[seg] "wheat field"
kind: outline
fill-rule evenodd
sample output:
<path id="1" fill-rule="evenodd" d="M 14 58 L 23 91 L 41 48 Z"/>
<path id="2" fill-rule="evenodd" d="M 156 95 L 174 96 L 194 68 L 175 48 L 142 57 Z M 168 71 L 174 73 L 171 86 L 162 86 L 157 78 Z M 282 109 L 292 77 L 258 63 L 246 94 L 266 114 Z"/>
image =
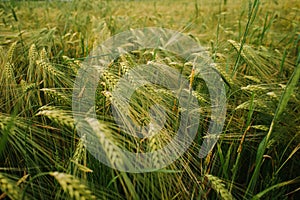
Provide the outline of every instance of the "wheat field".
<path id="1" fill-rule="evenodd" d="M 294 0 L 141 0 L 124 0 L 18 1 L 0 1 L 0 199 L 77 199 L 222 199 L 300 199 L 300 81 L 300 1 Z M 122 149 L 135 153 L 152 152 L 152 166 L 158 169 L 149 172 L 137 173 L 124 172 L 105 165 L 87 148 L 84 137 L 80 137 L 74 116 L 86 117 L 83 113 L 74 112 L 74 84 L 78 74 L 95 48 L 116 34 L 146 27 L 159 27 L 179 32 L 201 46 L 212 61 L 224 84 L 226 96 L 226 114 L 224 126 L 215 146 L 204 158 L 199 158 L 199 151 L 208 131 L 213 111 L 208 87 L 203 78 L 194 73 L 191 63 L 175 54 L 161 49 L 148 48 L 125 53 L 111 61 L 99 80 L 94 96 L 96 119 L 86 118 L 90 125 L 101 124 L 95 131 L 95 141 L 102 145 L 102 152 L 112 166 L 126 165 Z M 195 137 L 188 149 L 173 162 L 166 166 L 161 163 L 168 157 L 158 151 L 169 143 L 177 132 L 184 117 L 184 109 L 178 105 L 178 98 L 164 86 L 146 84 L 136 89 L 131 95 L 128 112 L 112 92 L 124 77 L 134 86 L 135 75 L 129 72 L 146 63 L 155 63 L 177 70 L 193 91 L 191 95 L 200 107 Z M 159 133 L 143 139 L 130 134 L 135 126 L 141 127 L 152 123 L 150 113 L 158 110 L 157 103 L 166 111 L 154 113 L 164 121 Z M 113 104 L 117 113 L 126 113 L 126 117 L 117 120 L 111 108 Z"/>

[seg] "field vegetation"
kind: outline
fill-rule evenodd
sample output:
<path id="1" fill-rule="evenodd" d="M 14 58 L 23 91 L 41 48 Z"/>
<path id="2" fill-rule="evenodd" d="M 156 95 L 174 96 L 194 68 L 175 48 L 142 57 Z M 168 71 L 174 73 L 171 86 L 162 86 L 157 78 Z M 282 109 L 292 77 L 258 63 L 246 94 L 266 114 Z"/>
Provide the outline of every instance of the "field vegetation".
<path id="1" fill-rule="evenodd" d="M 300 90 L 299 86 L 300 68 L 300 0 L 161 0 L 138 1 L 112 0 L 74 0 L 72 1 L 1 1 L 0 7 L 0 199 L 210 199 L 299 199 L 300 182 Z M 201 77 L 195 77 L 192 83 L 194 95 L 199 102 L 201 115 L 196 139 L 187 151 L 171 165 L 157 171 L 144 173 L 125 173 L 106 166 L 93 157 L 85 147 L 83 139 L 78 136 L 72 113 L 72 96 L 75 78 L 82 64 L 92 50 L 107 39 L 121 32 L 143 27 L 161 27 L 178 31 L 190 37 L 203 46 L 216 65 L 216 69 L 226 84 L 227 112 L 223 131 L 213 150 L 204 158 L 198 158 L 199 150 L 210 121 L 210 110 L 209 94 Z M 129 151 L 154 151 L 163 147 L 177 130 L 180 115 L 176 108 L 175 98 L 165 88 L 147 85 L 138 89 L 131 98 L 131 120 L 140 125 L 149 123 L 149 105 L 159 102 L 166 108 L 167 117 L 162 134 L 156 135 L 145 140 L 127 136 L 126 131 L 121 132 L 109 108 L 113 100 L 109 94 L 122 75 L 138 64 L 154 61 L 181 70 L 188 81 L 192 72 L 190 64 L 173 54 L 153 49 L 145 49 L 121 56 L 110 63 L 110 68 L 101 79 L 96 95 L 96 108 L 97 118 L 106 137 L 124 145 Z M 103 147 L 111 163 L 121 162 L 119 153 L 108 145 Z M 165 155 L 157 155 L 157 162 Z"/>

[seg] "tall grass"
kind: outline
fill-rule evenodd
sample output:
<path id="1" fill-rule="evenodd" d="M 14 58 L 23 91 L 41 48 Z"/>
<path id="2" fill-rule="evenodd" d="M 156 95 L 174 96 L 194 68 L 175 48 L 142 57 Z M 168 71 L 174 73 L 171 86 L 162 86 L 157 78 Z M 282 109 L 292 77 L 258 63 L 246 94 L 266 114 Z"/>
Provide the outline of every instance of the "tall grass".
<path id="1" fill-rule="evenodd" d="M 185 0 L 169 1 L 107 1 L 75 0 L 71 2 L 53 1 L 22 1 L 0 2 L 0 9 L 0 113 L 0 199 L 170 199 L 296 199 L 299 192 L 300 95 L 299 91 L 300 61 L 299 46 L 299 10 L 300 4 L 297 0 L 287 1 L 260 0 L 222 1 L 218 0 L 192 1 Z M 136 124 L 142 126 L 149 123 L 149 110 L 153 104 L 160 103 L 166 110 L 166 122 L 163 130 L 158 134 L 143 140 L 127 135 L 126 129 L 121 130 L 113 117 L 110 107 L 114 100 L 110 94 L 116 83 L 131 69 L 138 65 L 150 61 L 167 65 L 176 69 L 189 81 L 200 106 L 199 128 L 195 140 L 186 152 L 172 164 L 155 172 L 132 174 L 112 169 L 101 163 L 87 151 L 83 139 L 78 136 L 72 113 L 72 94 L 76 75 L 83 62 L 93 48 L 115 34 L 131 29 L 150 26 L 163 27 L 180 31 L 189 36 L 204 47 L 216 64 L 216 69 L 226 84 L 227 106 L 227 116 L 223 131 L 214 149 L 203 160 L 198 157 L 201 144 L 209 125 L 211 109 L 208 90 L 203 79 L 194 75 L 190 63 L 169 52 L 155 49 L 148 49 L 131 52 L 123 55 L 111 62 L 109 68 L 100 81 L 96 93 L 96 107 L 97 119 L 101 124 L 101 132 L 96 139 L 103 143 L 111 163 L 123 162 L 120 152 L 110 146 L 104 138 L 109 138 L 121 147 L 133 152 L 153 152 L 167 144 L 176 132 L 180 118 L 180 110 L 172 93 L 164 88 L 153 85 L 146 85 L 138 89 L 132 96 L 130 104 L 130 119 Z M 164 155 L 154 154 L 153 159 L 158 167 Z"/>

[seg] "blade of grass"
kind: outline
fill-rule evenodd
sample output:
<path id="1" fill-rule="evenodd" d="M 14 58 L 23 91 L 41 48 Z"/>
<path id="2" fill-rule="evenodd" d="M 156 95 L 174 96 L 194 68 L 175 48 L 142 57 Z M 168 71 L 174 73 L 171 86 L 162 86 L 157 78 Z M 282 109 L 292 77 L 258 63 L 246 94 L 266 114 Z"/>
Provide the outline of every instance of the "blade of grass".
<path id="1" fill-rule="evenodd" d="M 266 189 L 255 195 L 255 196 L 251 199 L 256 200 L 260 199 L 269 192 L 275 189 L 291 184 L 299 183 L 300 179 L 300 177 L 298 177 L 292 180 L 287 181 L 276 184 Z"/>
<path id="2" fill-rule="evenodd" d="M 279 173 L 279 172 L 282 168 L 288 161 L 289 160 L 290 160 L 293 155 L 300 149 L 300 144 L 298 144 L 291 153 L 288 157 L 284 162 L 278 169 L 275 173 L 275 175 Z"/>
<path id="3" fill-rule="evenodd" d="M 259 6 L 260 1 L 259 0 L 255 0 L 253 4 L 249 0 L 249 11 L 247 24 L 245 29 L 240 48 L 238 54 L 238 56 L 235 62 L 234 68 L 232 72 L 232 78 L 236 71 L 241 58 L 241 54 L 243 49 L 244 43 L 245 45 L 246 40 L 249 30 L 249 29 L 251 25 L 255 19 Z"/>
<path id="4" fill-rule="evenodd" d="M 283 53 L 283 57 L 281 62 L 280 67 L 279 77 L 282 77 L 284 64 L 285 62 L 285 58 L 286 60 L 287 53 L 286 48 Z"/>
<path id="5" fill-rule="evenodd" d="M 253 91 L 251 98 L 251 102 L 250 102 L 248 115 L 246 123 L 246 130 L 245 130 L 241 140 L 237 151 L 238 155 L 237 156 L 236 161 L 232 169 L 232 173 L 233 173 L 231 182 L 229 191 L 231 192 L 233 186 L 238 170 L 240 160 L 241 156 L 241 154 L 246 135 L 250 128 L 250 125 L 252 117 L 254 110 L 254 98 L 255 94 Z"/>
<path id="6" fill-rule="evenodd" d="M 279 119 L 279 118 L 285 109 L 290 98 L 295 88 L 298 83 L 300 76 L 300 65 L 298 64 L 295 69 L 283 93 L 280 99 L 279 103 L 272 121 L 268 132 L 264 139 L 261 142 L 258 149 L 256 159 L 256 164 L 253 175 L 252 176 L 246 191 L 244 198 L 249 198 L 249 195 L 253 193 L 259 176 L 260 169 L 262 164 L 263 156 L 265 151 L 271 135 L 274 128 Z"/>

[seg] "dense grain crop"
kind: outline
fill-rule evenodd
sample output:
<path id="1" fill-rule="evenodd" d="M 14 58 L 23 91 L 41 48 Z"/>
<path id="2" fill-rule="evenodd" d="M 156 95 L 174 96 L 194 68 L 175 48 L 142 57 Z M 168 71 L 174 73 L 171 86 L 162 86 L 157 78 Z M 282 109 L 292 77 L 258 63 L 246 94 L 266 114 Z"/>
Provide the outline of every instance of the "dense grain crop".
<path id="1" fill-rule="evenodd" d="M 266 0 L 148 0 L 133 1 L 125 0 L 74 0 L 70 1 L 1 1 L 0 8 L 0 199 L 212 199 L 299 199 L 300 163 L 300 90 L 299 86 L 300 68 L 300 0 Z M 121 149 L 135 153 L 152 152 L 153 167 L 161 169 L 146 173 L 127 173 L 111 168 L 97 160 L 85 146 L 84 137 L 77 134 L 78 127 L 73 117 L 86 114 L 72 112 L 72 101 L 75 78 L 89 56 L 100 44 L 119 33 L 143 27 L 162 27 L 180 32 L 202 46 L 204 51 L 214 63 L 214 69 L 225 83 L 227 112 L 224 126 L 216 144 L 205 158 L 199 158 L 200 145 L 207 136 L 210 121 L 212 112 L 210 94 L 203 78 L 196 73 L 193 64 L 172 52 L 150 48 L 125 53 L 111 61 L 99 80 L 95 94 L 95 107 L 96 119 L 85 116 L 95 133 L 95 140 L 101 144 L 111 166 L 125 165 L 127 161 Z M 121 100 L 115 97 L 113 92 L 123 77 L 133 86 L 140 83 L 135 81 L 138 75 L 130 72 L 137 66 L 151 63 L 155 66 L 167 66 L 177 70 L 189 85 L 191 97 L 197 100 L 200 115 L 195 139 L 184 154 L 169 165 L 161 168 L 166 156 L 157 151 L 170 142 L 179 129 L 184 110 L 179 104 L 179 99 L 164 86 L 145 84 L 135 90 L 131 97 L 127 112 Z M 140 138 L 127 133 L 134 132 L 134 127 L 148 126 L 153 129 L 141 129 L 140 134 L 150 137 Z M 150 126 L 154 122 L 151 113 L 160 120 L 160 127 Z M 117 113 L 127 113 L 116 119 L 111 108 L 112 103 Z M 77 98 L 84 96 L 86 88 L 82 88 Z M 165 112 L 157 112 L 162 107 Z M 135 41 L 126 45 L 135 45 Z"/>

